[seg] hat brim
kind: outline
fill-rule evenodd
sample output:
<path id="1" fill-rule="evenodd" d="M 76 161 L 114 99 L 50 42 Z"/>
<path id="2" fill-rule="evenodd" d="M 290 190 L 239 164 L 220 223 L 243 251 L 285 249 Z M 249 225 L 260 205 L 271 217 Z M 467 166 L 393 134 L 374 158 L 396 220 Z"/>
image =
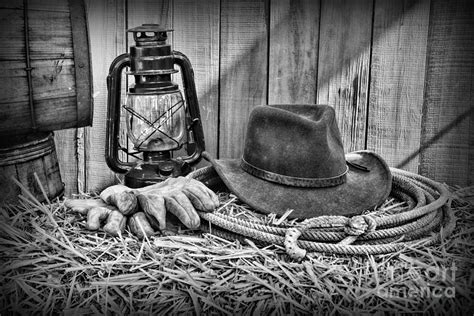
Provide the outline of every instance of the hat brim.
<path id="1" fill-rule="evenodd" d="M 289 186 L 266 181 L 246 173 L 240 166 L 240 159 L 222 159 L 216 160 L 209 157 L 208 158 L 221 179 L 230 191 L 236 195 L 240 200 L 261 213 L 274 213 L 281 216 L 289 209 L 293 210 L 288 218 L 309 218 L 324 215 L 352 215 L 359 214 L 368 209 L 372 209 L 385 201 L 391 190 L 392 178 L 389 168 L 383 159 L 375 153 L 370 151 L 358 151 L 346 154 L 346 161 L 369 168 L 369 172 L 354 167 L 349 164 L 349 169 L 345 183 L 337 186 L 324 188 L 305 188 Z"/>

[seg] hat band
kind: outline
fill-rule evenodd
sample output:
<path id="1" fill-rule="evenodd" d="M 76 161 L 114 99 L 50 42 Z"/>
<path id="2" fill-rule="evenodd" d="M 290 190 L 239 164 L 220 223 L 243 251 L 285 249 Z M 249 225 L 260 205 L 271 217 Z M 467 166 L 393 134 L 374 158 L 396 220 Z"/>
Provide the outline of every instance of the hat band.
<path id="1" fill-rule="evenodd" d="M 336 186 L 345 183 L 346 179 L 346 175 L 349 169 L 346 165 L 346 170 L 341 174 L 337 176 L 333 177 L 325 178 L 305 178 L 289 176 L 279 174 L 264 170 L 254 166 L 244 160 L 242 156 L 241 163 L 241 168 L 246 172 L 252 175 L 261 179 L 281 184 L 290 186 L 303 187 L 308 187 L 319 188 Z"/>

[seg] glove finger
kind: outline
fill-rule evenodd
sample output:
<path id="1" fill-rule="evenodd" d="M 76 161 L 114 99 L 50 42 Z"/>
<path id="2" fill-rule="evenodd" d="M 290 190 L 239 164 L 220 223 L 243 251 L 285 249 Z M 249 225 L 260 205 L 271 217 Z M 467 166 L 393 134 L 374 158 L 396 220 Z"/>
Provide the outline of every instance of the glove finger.
<path id="1" fill-rule="evenodd" d="M 115 204 L 119 210 L 120 211 L 125 215 L 130 215 L 136 212 L 138 208 L 138 205 L 136 195 L 131 192 L 125 192 L 118 194 L 114 195 L 114 198 Z"/>
<path id="2" fill-rule="evenodd" d="M 209 211 L 214 210 L 215 206 L 213 201 L 206 192 L 202 190 L 202 189 L 195 186 L 187 186 L 187 187 L 183 189 L 183 193 L 188 197 L 195 209 L 203 211 Z"/>
<path id="3" fill-rule="evenodd" d="M 104 202 L 111 204 L 117 207 L 119 211 L 126 215 L 131 215 L 137 211 L 137 202 L 136 197 L 131 190 L 127 187 L 123 185 L 114 185 L 105 189 L 101 192 L 100 197 Z"/>
<path id="4" fill-rule="evenodd" d="M 183 192 L 178 192 L 171 196 L 165 196 L 166 209 L 174 215 L 187 227 L 191 229 L 195 229 L 199 228 L 200 224 L 200 219 L 197 213 L 192 204 L 188 198 Z"/>
<path id="5" fill-rule="evenodd" d="M 214 209 L 218 207 L 219 207 L 220 203 L 219 199 L 216 193 L 203 184 L 205 192 L 207 192 L 214 206 Z"/>
<path id="6" fill-rule="evenodd" d="M 161 230 L 166 227 L 166 213 L 165 202 L 162 196 L 156 195 L 146 194 L 148 195 L 141 194 L 137 196 L 137 197 L 142 208 L 153 226 L 154 226 Z"/>
<path id="7" fill-rule="evenodd" d="M 113 185 L 108 187 L 101 192 L 100 194 L 100 198 L 105 202 L 111 204 L 114 202 L 112 201 L 111 200 L 113 195 L 118 194 L 124 192 L 130 191 L 131 190 L 127 187 L 123 185 L 119 184 L 115 185 Z"/>
<path id="8" fill-rule="evenodd" d="M 154 229 L 153 229 L 144 212 L 138 212 L 130 216 L 129 220 L 128 225 L 132 233 L 138 237 L 139 239 L 143 239 L 145 236 L 148 237 L 152 236 L 154 233 Z"/>
<path id="9" fill-rule="evenodd" d="M 114 236 L 118 236 L 123 233 L 126 225 L 127 219 L 122 213 L 117 210 L 115 210 L 110 213 L 104 226 L 103 229 L 106 233 L 111 235 Z"/>
<path id="10" fill-rule="evenodd" d="M 213 209 L 218 207 L 220 203 L 218 197 L 214 191 L 213 191 L 200 181 L 194 179 L 190 179 L 193 180 L 189 183 L 197 187 L 207 194 L 208 196 L 211 200 L 214 205 Z"/>
<path id="11" fill-rule="evenodd" d="M 158 190 L 158 191 L 162 189 L 167 187 L 173 183 L 172 180 L 175 178 L 169 178 L 164 181 L 160 182 L 150 185 L 137 189 L 134 189 L 131 191 L 138 195 L 139 194 L 144 194 L 151 193 Z M 170 182 L 171 180 L 171 184 Z"/>
<path id="12" fill-rule="evenodd" d="M 94 207 L 88 210 L 87 217 L 86 228 L 89 230 L 98 230 L 100 227 L 101 222 L 105 220 L 109 215 L 112 211 L 111 209 L 104 207 Z"/>
<path id="13" fill-rule="evenodd" d="M 106 203 L 99 199 L 67 199 L 64 204 L 66 208 L 70 209 L 75 212 L 77 212 L 81 214 L 86 215 L 90 209 L 97 207 L 104 207 L 108 206 Z"/>

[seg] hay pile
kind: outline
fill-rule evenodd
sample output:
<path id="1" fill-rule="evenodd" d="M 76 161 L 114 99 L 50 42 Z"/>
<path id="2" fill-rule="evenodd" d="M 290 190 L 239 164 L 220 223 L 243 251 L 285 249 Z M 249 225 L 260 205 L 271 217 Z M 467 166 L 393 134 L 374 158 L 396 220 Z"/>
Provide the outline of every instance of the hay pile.
<path id="1" fill-rule="evenodd" d="M 101 232 L 89 232 L 84 229 L 84 216 L 66 211 L 62 200 L 47 205 L 20 196 L 19 205 L 0 208 L 0 291 L 0 314 L 62 313 L 67 314 L 206 314 L 215 315 L 256 314 L 340 314 L 398 312 L 424 312 L 436 314 L 458 314 L 473 311 L 474 270 L 474 228 L 474 188 L 457 190 L 458 198 L 454 202 L 454 210 L 458 223 L 453 235 L 437 246 L 427 248 L 420 244 L 389 255 L 367 256 L 333 256 L 321 254 L 308 260 L 297 262 L 289 259 L 283 248 L 275 246 L 258 247 L 251 242 L 229 241 L 211 234 L 182 231 L 180 235 L 169 237 L 154 237 L 149 240 L 140 241 L 127 232 L 120 238 L 113 238 Z M 223 212 L 251 216 L 244 206 L 228 195 L 222 195 Z M 389 212 L 405 207 L 394 202 L 384 204 L 378 211 Z M 275 218 L 265 217 L 263 221 L 279 221 Z"/>

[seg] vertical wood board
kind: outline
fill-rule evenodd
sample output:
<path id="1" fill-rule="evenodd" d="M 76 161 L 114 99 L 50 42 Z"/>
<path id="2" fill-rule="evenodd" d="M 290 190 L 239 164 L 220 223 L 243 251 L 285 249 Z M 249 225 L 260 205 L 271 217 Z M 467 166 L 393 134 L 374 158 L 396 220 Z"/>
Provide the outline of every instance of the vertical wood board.
<path id="1" fill-rule="evenodd" d="M 266 1 L 237 1 L 223 0 L 221 4 L 221 24 L 220 95 L 219 158 L 235 158 L 240 156 L 242 152 L 248 117 L 253 106 L 266 104 L 267 94 L 267 25 L 268 14 Z"/>
<path id="2" fill-rule="evenodd" d="M 79 182 L 78 175 L 79 169 L 78 162 L 78 149 L 76 141 L 77 137 L 77 128 L 69 128 L 71 129 L 58 130 L 53 133 L 57 160 L 61 179 L 64 184 L 64 197 L 70 197 L 74 194 L 78 193 L 79 189 Z M 64 60 L 66 56 L 73 57 L 73 48 L 71 44 L 68 49 L 62 49 L 57 52 L 56 57 L 59 58 L 56 63 L 51 62 L 51 71 L 52 75 L 56 74 L 62 76 L 53 81 L 58 82 L 64 82 L 64 72 L 62 71 L 64 66 Z M 68 8 L 69 4 L 67 1 L 41 1 L 41 4 L 36 1 L 29 1 L 30 9 L 54 10 L 63 11 Z M 60 27 L 51 23 L 49 19 L 43 18 L 38 21 L 43 22 L 42 27 L 50 28 L 47 30 L 50 32 Z M 43 50 L 38 50 L 39 52 L 43 51 L 43 53 L 35 53 L 39 56 L 43 57 L 55 53 L 55 49 L 51 49 L 48 44 Z M 54 42 L 69 41 L 68 37 L 72 39 L 72 32 L 69 28 L 66 35 L 55 37 Z M 41 40 L 35 41 L 41 45 L 42 41 L 41 39 L 43 32 L 35 25 L 35 31 Z M 69 86 L 75 88 L 75 83 Z M 54 45 L 58 48 L 58 43 Z M 54 165 L 50 167 L 54 170 Z M 65 6 L 61 8 L 60 4 Z M 64 27 L 61 32 L 64 33 Z M 59 73 L 56 71 L 59 67 Z M 57 112 L 56 115 L 62 115 Z M 71 74 L 74 75 L 74 70 Z M 77 119 L 76 114 L 74 119 Z"/>
<path id="3" fill-rule="evenodd" d="M 77 137 L 77 128 L 71 128 L 73 129 L 59 130 L 54 132 L 54 139 L 60 174 L 65 187 L 64 188 L 64 194 L 66 197 L 70 197 L 74 194 L 78 193 L 79 189 L 78 184 L 79 179 L 78 178 L 78 155 L 77 150 L 78 150 L 76 141 Z"/>
<path id="4" fill-rule="evenodd" d="M 365 147 L 369 76 L 373 2 L 369 0 L 361 1 L 340 0 L 336 1 L 323 0 L 321 4 L 321 17 L 318 74 L 317 95 L 317 102 L 321 104 L 327 104 L 334 107 L 345 150 L 347 152 L 366 148 Z"/>
<path id="5" fill-rule="evenodd" d="M 429 35 L 425 94 L 424 98 L 422 128 L 422 148 L 419 173 L 439 181 L 464 186 L 474 184 L 474 46 L 474 5 L 470 0 L 447 1 L 434 0 L 432 4 Z"/>
<path id="6" fill-rule="evenodd" d="M 319 1 L 309 0 L 271 0 L 270 5 L 269 67 L 268 104 L 289 103 L 316 103 L 316 92 L 318 49 L 320 5 Z"/>
<path id="7" fill-rule="evenodd" d="M 174 28 L 174 49 L 183 53 L 189 58 L 193 67 L 197 93 L 206 146 L 206 150 L 214 157 L 217 155 L 218 131 L 219 73 L 219 20 L 220 2 L 216 0 L 201 2 L 203 3 L 190 0 L 174 0 L 173 18 Z"/>
<path id="8" fill-rule="evenodd" d="M 367 148 L 381 154 L 389 165 L 399 167 L 414 172 L 418 171 L 418 152 L 420 145 L 422 109 L 425 73 L 426 49 L 428 33 L 430 0 L 395 1 L 385 0 L 376 0 L 375 5 L 373 44 L 371 71 L 370 96 L 368 116 Z"/>
<path id="9" fill-rule="evenodd" d="M 125 46 L 125 6 L 124 1 L 88 0 L 88 15 L 89 29 L 93 30 L 90 35 L 92 65 L 93 73 L 94 108 L 93 126 L 90 128 L 85 128 L 83 135 L 84 139 L 83 143 L 85 152 L 84 161 L 79 165 L 84 169 L 84 173 L 86 177 L 84 191 L 100 191 L 105 187 L 115 183 L 115 175 L 108 167 L 105 160 L 106 122 L 107 108 L 107 94 L 106 79 L 110 65 L 115 58 L 126 51 Z"/>

